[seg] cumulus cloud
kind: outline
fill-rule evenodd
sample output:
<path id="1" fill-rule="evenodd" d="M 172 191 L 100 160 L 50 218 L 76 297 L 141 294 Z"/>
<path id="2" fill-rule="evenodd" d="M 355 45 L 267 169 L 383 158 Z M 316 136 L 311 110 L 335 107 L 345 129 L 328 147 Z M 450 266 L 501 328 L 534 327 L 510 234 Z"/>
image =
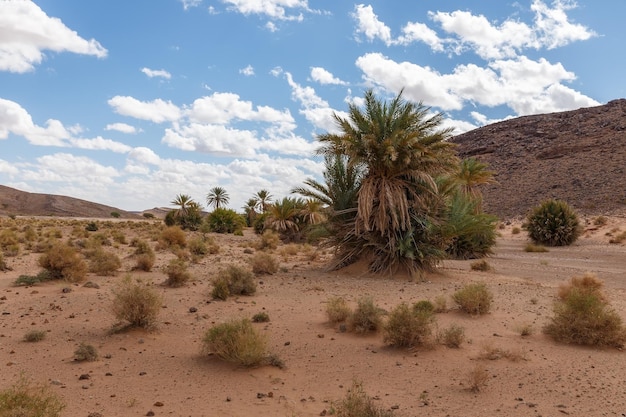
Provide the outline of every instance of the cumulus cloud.
<path id="1" fill-rule="evenodd" d="M 115 112 L 121 115 L 133 117 L 139 119 L 151 121 L 155 123 L 162 123 L 168 121 L 175 121 L 181 117 L 181 112 L 179 108 L 170 101 L 165 101 L 161 99 L 157 99 L 147 102 L 139 100 L 129 96 L 116 96 L 108 100 L 108 104 L 112 107 Z"/>
<path id="2" fill-rule="evenodd" d="M 377 39 L 383 41 L 386 45 L 391 45 L 392 43 L 391 31 L 389 27 L 379 20 L 371 5 L 357 4 L 352 15 L 357 22 L 356 30 L 357 34 L 362 34 L 370 41 Z"/>
<path id="3" fill-rule="evenodd" d="M 114 123 L 106 125 L 105 130 L 110 131 L 116 131 L 129 134 L 135 134 L 142 130 L 140 130 L 136 129 L 135 127 L 125 123 Z"/>
<path id="4" fill-rule="evenodd" d="M 314 81 L 318 82 L 323 85 L 331 84 L 334 85 L 347 85 L 347 83 L 336 77 L 330 72 L 323 68 L 319 67 L 311 67 L 311 77 Z"/>
<path id="5" fill-rule="evenodd" d="M 191 8 L 199 6 L 202 2 L 202 0 L 180 0 L 183 5 L 184 10 L 187 10 Z"/>
<path id="6" fill-rule="evenodd" d="M 251 65 L 249 65 L 239 70 L 239 73 L 244 75 L 247 76 L 252 76 L 255 74 L 254 69 Z"/>
<path id="7" fill-rule="evenodd" d="M 141 72 L 151 78 L 158 77 L 166 79 L 171 79 L 171 74 L 167 71 L 162 69 L 160 70 L 153 70 L 146 67 L 145 67 L 141 69 Z"/>
<path id="8" fill-rule="evenodd" d="M 69 52 L 95 56 L 99 58 L 107 57 L 107 50 L 95 39 L 86 40 L 69 28 L 58 18 L 49 17 L 34 1 L 4 1 L 2 5 L 2 11 L 0 15 L 0 71 L 22 73 L 34 70 L 34 67 L 42 62 L 45 50 L 57 52 Z"/>
<path id="9" fill-rule="evenodd" d="M 229 9 L 245 15 L 249 15 L 253 14 L 262 15 L 273 20 L 302 21 L 304 18 L 302 12 L 313 12 L 309 8 L 307 0 L 222 0 L 225 4 L 229 5 Z"/>

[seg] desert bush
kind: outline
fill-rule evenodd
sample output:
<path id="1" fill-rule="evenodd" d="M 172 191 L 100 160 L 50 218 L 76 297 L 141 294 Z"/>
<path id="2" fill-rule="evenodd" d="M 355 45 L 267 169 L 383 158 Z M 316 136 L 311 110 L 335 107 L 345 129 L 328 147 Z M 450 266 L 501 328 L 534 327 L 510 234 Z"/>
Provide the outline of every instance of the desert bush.
<path id="1" fill-rule="evenodd" d="M 122 265 L 120 258 L 114 253 L 105 251 L 101 249 L 97 249 L 89 256 L 89 271 L 99 276 L 115 276 Z"/>
<path id="2" fill-rule="evenodd" d="M 560 200 L 550 199 L 543 202 L 532 210 L 527 220 L 527 228 L 529 236 L 534 242 L 550 246 L 560 246 L 569 245 L 576 241 L 582 232 L 576 212 L 565 202 Z"/>
<path id="3" fill-rule="evenodd" d="M 26 333 L 23 338 L 24 341 L 33 343 L 34 342 L 38 342 L 44 340 L 46 335 L 46 331 L 40 330 L 31 330 Z"/>
<path id="4" fill-rule="evenodd" d="M 550 251 L 544 246 L 545 245 L 531 243 L 527 243 L 524 248 L 525 253 L 526 252 L 533 253 L 542 253 Z"/>
<path id="5" fill-rule="evenodd" d="M 159 236 L 159 242 L 162 246 L 166 248 L 177 247 L 186 247 L 186 235 L 184 231 L 178 226 L 169 226 L 162 230 Z"/>
<path id="6" fill-rule="evenodd" d="M 512 236 L 513 235 L 516 235 L 521 233 L 521 228 L 516 226 L 514 226 L 511 231 Z"/>
<path id="7" fill-rule="evenodd" d="M 432 329 L 435 319 L 432 310 L 417 310 L 410 308 L 406 303 L 402 303 L 392 310 L 384 327 L 384 342 L 390 345 L 398 347 L 413 347 L 422 345 L 426 343 L 432 334 Z"/>
<path id="8" fill-rule="evenodd" d="M 447 299 L 444 295 L 440 295 L 435 297 L 434 302 L 434 312 L 437 313 L 444 313 L 448 311 L 447 303 Z"/>
<path id="9" fill-rule="evenodd" d="M 347 325 L 350 330 L 360 334 L 378 331 L 382 325 L 382 312 L 375 304 L 372 298 L 366 296 L 358 300 L 356 308 L 351 313 L 347 320 Z"/>
<path id="10" fill-rule="evenodd" d="M 483 259 L 484 260 L 475 261 L 470 264 L 470 269 L 474 271 L 484 271 L 482 272 L 490 271 L 492 268 L 490 264 L 485 260 Z"/>
<path id="11" fill-rule="evenodd" d="M 85 279 L 87 271 L 87 267 L 85 262 L 77 251 L 73 247 L 56 241 L 39 259 L 39 265 L 50 272 L 55 279 L 64 279 L 70 282 L 79 282 Z"/>
<path id="12" fill-rule="evenodd" d="M 18 286 L 30 286 L 53 279 L 54 279 L 51 273 L 47 270 L 41 270 L 38 274 L 33 276 L 31 275 L 21 275 L 14 281 L 13 285 Z"/>
<path id="13" fill-rule="evenodd" d="M 187 264 L 184 260 L 177 258 L 170 261 L 166 269 L 166 273 L 168 277 L 166 281 L 166 285 L 172 287 L 180 287 L 182 286 L 191 279 L 191 275 L 187 268 Z"/>
<path id="14" fill-rule="evenodd" d="M 123 231 L 115 229 L 111 231 L 111 235 L 114 241 L 120 244 L 127 244 L 127 240 L 126 236 Z"/>
<path id="15" fill-rule="evenodd" d="M 34 384 L 22 375 L 19 380 L 13 385 L 0 391 L 0 416 L 5 417 L 60 417 L 65 405 L 59 396 L 50 390 L 48 386 Z"/>
<path id="16" fill-rule="evenodd" d="M 262 234 L 264 233 L 266 229 L 265 225 L 266 221 L 269 216 L 269 212 L 265 212 L 257 215 L 254 220 L 252 226 L 256 234 Z"/>
<path id="17" fill-rule="evenodd" d="M 607 224 L 608 222 L 608 221 L 607 217 L 603 216 L 599 216 L 595 218 L 594 217 L 593 224 L 596 226 L 603 226 Z"/>
<path id="18" fill-rule="evenodd" d="M 113 291 L 112 312 L 117 320 L 128 322 L 128 326 L 150 329 L 154 328 L 156 324 L 156 320 L 161 308 L 162 298 L 155 290 L 140 282 L 134 282 L 129 274 L 117 284 Z"/>
<path id="19" fill-rule="evenodd" d="M 155 217 L 156 216 L 152 213 L 145 212 L 147 213 L 143 213 L 142 216 L 147 219 L 154 219 Z"/>
<path id="20" fill-rule="evenodd" d="M 467 374 L 465 383 L 467 384 L 469 390 L 475 393 L 480 392 L 484 388 L 485 388 L 490 377 L 489 373 L 484 367 L 477 363 Z"/>
<path id="21" fill-rule="evenodd" d="M 246 224 L 245 218 L 232 209 L 218 208 L 207 215 L 205 221 L 210 231 L 216 233 L 234 233 L 238 231 L 242 231 Z"/>
<path id="22" fill-rule="evenodd" d="M 256 330 L 248 319 L 241 319 L 239 320 L 233 320 L 213 326 L 206 332 L 202 340 L 203 344 L 202 349 L 203 354 L 213 354 L 225 361 L 248 367 L 260 365 L 267 361 L 268 355 L 266 338 Z"/>
<path id="23" fill-rule="evenodd" d="M 519 348 L 511 350 L 502 348 L 494 345 L 490 343 L 485 343 L 482 347 L 480 352 L 477 357 L 477 359 L 484 360 L 492 360 L 506 359 L 513 362 L 518 362 L 523 360 L 527 360 L 527 356 L 525 352 Z"/>
<path id="24" fill-rule="evenodd" d="M 456 324 L 451 324 L 451 325 L 439 333 L 438 338 L 441 343 L 450 348 L 459 348 L 465 339 L 465 331 L 463 327 Z"/>
<path id="25" fill-rule="evenodd" d="M 394 416 L 393 412 L 385 409 L 376 405 L 373 399 L 367 395 L 361 382 L 353 381 L 352 385 L 348 391 L 344 399 L 336 403 L 333 403 L 333 410 L 332 414 L 337 417 L 392 417 Z"/>
<path id="26" fill-rule="evenodd" d="M 464 311 L 471 314 L 479 315 L 488 313 L 490 309 L 493 298 L 492 294 L 484 283 L 474 283 L 472 284 L 468 284 L 453 294 L 453 299 L 460 307 Z"/>
<path id="27" fill-rule="evenodd" d="M 85 226 L 85 230 L 90 232 L 94 232 L 99 230 L 98 224 L 95 222 L 90 222 Z"/>
<path id="28" fill-rule="evenodd" d="M 266 312 L 258 312 L 260 313 L 256 313 L 252 318 L 252 321 L 256 323 L 258 323 L 269 322 L 270 320 L 269 314 Z"/>
<path id="29" fill-rule="evenodd" d="M 432 313 L 435 311 L 435 307 L 433 303 L 431 301 L 427 300 L 421 300 L 413 304 L 412 309 L 414 313 L 418 313 L 423 312 Z"/>
<path id="30" fill-rule="evenodd" d="M 203 238 L 199 237 L 195 237 L 188 242 L 188 248 L 191 254 L 198 256 L 203 256 L 209 254 L 209 247 L 207 243 Z"/>
<path id="31" fill-rule="evenodd" d="M 0 250 L 0 271 L 6 271 L 11 270 L 4 257 L 4 255 Z"/>
<path id="32" fill-rule="evenodd" d="M 524 336 L 529 336 L 533 334 L 534 330 L 533 326 L 530 324 L 522 324 L 517 327 L 517 329 L 521 336 L 526 337 Z"/>
<path id="33" fill-rule="evenodd" d="M 156 256 L 153 250 L 147 241 L 139 239 L 134 239 L 131 242 L 131 246 L 135 247 L 134 255 L 136 260 L 136 263 L 134 269 L 142 270 L 148 272 L 152 269 L 156 260 Z"/>
<path id="34" fill-rule="evenodd" d="M 279 268 L 279 263 L 277 259 L 269 253 L 261 252 L 256 252 L 252 257 L 250 261 L 252 267 L 252 271 L 256 274 L 262 275 L 263 274 L 267 274 L 271 275 L 277 272 Z"/>
<path id="35" fill-rule="evenodd" d="M 99 355 L 96 348 L 92 345 L 81 342 L 74 352 L 74 360 L 80 362 L 84 361 L 91 362 L 98 361 Z"/>
<path id="36" fill-rule="evenodd" d="M 281 241 L 280 242 L 280 237 L 278 233 L 270 229 L 267 229 L 262 233 L 258 242 L 255 248 L 259 250 L 272 249 L 276 249 Z"/>
<path id="37" fill-rule="evenodd" d="M 602 282 L 591 274 L 587 274 L 580 278 L 574 277 L 566 284 L 559 287 L 558 300 L 554 306 L 554 315 L 548 325 L 544 327 L 544 332 L 559 342 L 585 345 L 622 347 L 626 339 L 626 330 L 623 325 L 621 317 L 612 309 L 602 291 Z"/>
<path id="38" fill-rule="evenodd" d="M 220 270 L 217 277 L 213 282 L 213 289 L 211 294 L 213 298 L 225 300 L 229 295 L 253 295 L 256 291 L 256 283 L 254 280 L 254 276 L 248 269 L 235 265 L 229 265 L 224 269 Z"/>
<path id="39" fill-rule="evenodd" d="M 626 240 L 626 231 L 624 231 L 611 238 L 609 241 L 609 243 L 614 244 L 619 244 Z"/>
<path id="40" fill-rule="evenodd" d="M 346 301 L 343 297 L 332 297 L 327 301 L 326 308 L 326 315 L 328 319 L 328 322 L 333 323 L 331 324 L 340 323 L 346 321 L 352 312 L 348 305 Z"/>

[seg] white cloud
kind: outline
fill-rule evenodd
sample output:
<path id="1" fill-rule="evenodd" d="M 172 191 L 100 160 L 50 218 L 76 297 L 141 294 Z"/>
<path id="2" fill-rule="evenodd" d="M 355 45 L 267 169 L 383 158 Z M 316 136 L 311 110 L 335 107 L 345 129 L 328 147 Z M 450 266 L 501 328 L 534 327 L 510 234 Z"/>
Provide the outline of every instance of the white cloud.
<path id="1" fill-rule="evenodd" d="M 417 41 L 423 42 L 436 51 L 444 51 L 443 41 L 438 36 L 436 32 L 423 23 L 415 22 L 409 22 L 403 27 L 402 31 L 404 35 L 400 36 L 395 43 L 405 45 Z"/>
<path id="2" fill-rule="evenodd" d="M 202 0 L 180 0 L 183 5 L 184 10 L 187 10 L 193 7 L 195 7 L 199 6 L 202 2 Z"/>
<path id="3" fill-rule="evenodd" d="M 152 101 L 146 102 L 141 101 L 129 96 L 115 96 L 107 102 L 115 112 L 121 115 L 133 117 L 138 119 L 147 120 L 157 123 L 162 123 L 168 121 L 173 121 L 178 120 L 181 116 L 181 112 L 179 108 L 169 101 L 165 101 L 161 99 L 156 99 Z"/>
<path id="4" fill-rule="evenodd" d="M 162 69 L 160 70 L 153 70 L 146 67 L 145 67 L 141 69 L 141 72 L 151 78 L 158 77 L 167 79 L 171 79 L 171 74 L 167 71 Z"/>
<path id="5" fill-rule="evenodd" d="M 209 125 L 194 123 L 184 126 L 166 129 L 162 142 L 172 147 L 187 151 L 195 151 L 218 156 L 241 157 L 245 157 L 250 158 L 255 156 L 255 150 L 258 145 L 258 140 L 254 132 L 245 130 L 232 129 L 222 125 Z"/>
<path id="6" fill-rule="evenodd" d="M 110 124 L 106 125 L 105 130 L 109 131 L 111 130 L 129 134 L 135 134 L 142 130 L 140 130 L 136 129 L 135 127 L 125 123 L 112 123 L 114 124 Z"/>
<path id="7" fill-rule="evenodd" d="M 244 68 L 239 70 L 239 73 L 244 75 L 247 76 L 252 76 L 255 74 L 254 69 L 251 65 L 249 65 Z"/>
<path id="8" fill-rule="evenodd" d="M 570 0 L 556 0 L 552 2 L 553 7 L 552 9 L 540 0 L 534 0 L 531 9 L 536 13 L 535 22 L 536 29 L 540 34 L 539 38 L 542 45 L 550 49 L 566 45 L 572 42 L 577 41 L 586 40 L 597 35 L 596 33 L 582 25 L 569 22 L 566 11 L 577 7 L 575 2 Z"/>
<path id="9" fill-rule="evenodd" d="M 356 32 L 364 35 L 370 41 L 375 39 L 379 39 L 388 45 L 392 45 L 391 29 L 379 20 L 377 15 L 375 14 L 371 5 L 359 4 L 355 6 L 355 10 L 352 14 L 353 18 L 357 21 L 357 25 Z"/>
<path id="10" fill-rule="evenodd" d="M 115 168 L 105 166 L 90 158 L 82 156 L 78 156 L 67 153 L 55 153 L 57 154 L 47 155 L 37 158 L 37 163 L 23 170 L 22 175 L 22 179 L 46 182 L 70 182 L 75 186 L 79 185 L 96 187 L 95 193 L 105 184 L 113 184 L 114 178 L 119 176 L 119 172 Z"/>
<path id="11" fill-rule="evenodd" d="M 271 19 L 279 20 L 298 21 L 302 21 L 303 17 L 302 13 L 290 13 L 291 11 L 300 10 L 310 12 L 307 0 L 222 0 L 223 3 L 230 5 L 230 9 L 245 15 L 257 14 L 266 16 Z"/>
<path id="12" fill-rule="evenodd" d="M 133 149 L 129 146 L 122 143 L 100 137 L 97 137 L 92 139 L 77 138 L 73 138 L 68 141 L 73 147 L 81 149 L 98 150 L 106 150 L 111 151 L 117 153 L 126 153 Z"/>
<path id="13" fill-rule="evenodd" d="M 338 78 L 334 77 L 332 73 L 323 68 L 319 67 L 311 67 L 311 77 L 314 81 L 318 82 L 323 85 L 331 84 L 336 85 L 347 85 L 347 83 Z"/>
<path id="14" fill-rule="evenodd" d="M 81 37 L 74 31 L 65 26 L 61 20 L 57 18 L 50 17 L 37 5 L 32 1 L 3 1 L 0 16 L 0 71 L 22 73 L 34 70 L 35 65 L 40 64 L 44 57 L 44 49 L 56 52 L 69 52 L 95 56 L 99 58 L 107 57 L 107 50 L 94 39 L 86 40 Z"/>

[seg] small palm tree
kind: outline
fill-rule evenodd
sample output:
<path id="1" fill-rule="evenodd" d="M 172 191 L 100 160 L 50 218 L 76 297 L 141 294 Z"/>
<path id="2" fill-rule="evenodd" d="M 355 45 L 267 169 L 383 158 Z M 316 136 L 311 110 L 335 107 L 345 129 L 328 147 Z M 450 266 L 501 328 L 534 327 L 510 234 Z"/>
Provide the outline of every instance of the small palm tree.
<path id="1" fill-rule="evenodd" d="M 224 188 L 217 186 L 210 190 L 210 191 L 207 195 L 207 205 L 212 206 L 216 209 L 221 208 L 229 203 L 230 198 L 228 194 Z"/>
<path id="2" fill-rule="evenodd" d="M 460 191 L 466 196 L 476 200 L 478 202 L 476 209 L 479 213 L 482 209 L 482 196 L 477 186 L 485 184 L 493 184 L 498 182 L 494 178 L 495 173 L 487 169 L 488 165 L 472 157 L 464 159 L 460 162 L 459 170 L 454 177 L 460 186 Z"/>
<path id="3" fill-rule="evenodd" d="M 258 208 L 260 209 L 260 211 L 264 213 L 267 212 L 273 197 L 267 190 L 263 189 L 256 193 L 254 198 L 256 199 Z"/>
<path id="4" fill-rule="evenodd" d="M 257 215 L 256 209 L 258 204 L 258 201 L 254 198 L 250 198 L 242 208 L 243 208 L 247 220 L 248 226 L 252 226 Z"/>
<path id="5" fill-rule="evenodd" d="M 185 217 L 189 209 L 189 205 L 193 202 L 192 198 L 188 195 L 184 194 L 178 194 L 175 199 L 169 203 L 179 207 L 176 209 L 174 217 L 176 218 Z"/>

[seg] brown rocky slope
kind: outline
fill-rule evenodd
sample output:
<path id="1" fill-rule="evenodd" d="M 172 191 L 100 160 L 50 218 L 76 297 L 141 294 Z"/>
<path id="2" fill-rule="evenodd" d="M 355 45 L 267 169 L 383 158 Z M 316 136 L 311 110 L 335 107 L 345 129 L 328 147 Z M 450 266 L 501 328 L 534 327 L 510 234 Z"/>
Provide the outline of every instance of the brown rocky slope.
<path id="1" fill-rule="evenodd" d="M 485 210 L 504 218 L 526 215 L 528 209 L 548 198 L 558 198 L 566 201 L 582 214 L 624 214 L 626 210 L 626 99 L 618 99 L 601 106 L 556 113 L 526 116 L 491 124 L 454 137 L 452 141 L 458 144 L 460 157 L 474 157 L 489 164 L 491 170 L 495 171 L 498 184 L 483 186 Z"/>

